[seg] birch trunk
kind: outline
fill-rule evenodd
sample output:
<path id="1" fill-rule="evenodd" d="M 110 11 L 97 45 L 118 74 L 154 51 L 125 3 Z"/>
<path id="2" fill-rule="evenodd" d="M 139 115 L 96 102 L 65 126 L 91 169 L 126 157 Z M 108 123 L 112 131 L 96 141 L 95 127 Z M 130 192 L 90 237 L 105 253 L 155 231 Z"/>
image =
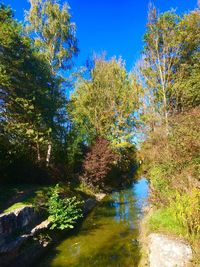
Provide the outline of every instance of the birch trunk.
<path id="1" fill-rule="evenodd" d="M 50 141 L 48 144 L 46 159 L 46 165 L 48 168 L 49 164 L 51 155 L 52 145 Z"/>

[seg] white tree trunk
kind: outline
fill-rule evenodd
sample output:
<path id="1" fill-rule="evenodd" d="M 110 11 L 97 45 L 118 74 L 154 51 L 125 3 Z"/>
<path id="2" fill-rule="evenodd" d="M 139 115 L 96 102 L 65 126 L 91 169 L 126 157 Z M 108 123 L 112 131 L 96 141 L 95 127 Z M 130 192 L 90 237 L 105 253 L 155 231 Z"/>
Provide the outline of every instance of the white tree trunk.
<path id="1" fill-rule="evenodd" d="M 52 145 L 50 141 L 48 144 L 46 159 L 46 165 L 48 168 L 49 164 L 51 155 Z"/>

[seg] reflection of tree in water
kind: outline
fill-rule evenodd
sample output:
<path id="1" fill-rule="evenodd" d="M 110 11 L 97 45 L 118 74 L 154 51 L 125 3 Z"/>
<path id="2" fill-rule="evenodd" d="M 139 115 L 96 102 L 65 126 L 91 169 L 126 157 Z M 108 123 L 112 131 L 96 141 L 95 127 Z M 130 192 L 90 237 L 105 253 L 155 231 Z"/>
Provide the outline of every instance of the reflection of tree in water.
<path id="1" fill-rule="evenodd" d="M 135 197 L 132 190 L 123 190 L 119 192 L 115 192 L 113 195 L 113 205 L 115 208 L 115 219 L 117 222 L 121 222 L 125 223 L 133 229 L 136 222 L 138 216 L 139 210 L 135 204 L 136 202 Z"/>
<path id="2" fill-rule="evenodd" d="M 96 206 L 92 212 L 88 216 L 76 233 L 68 237 L 56 247 L 50 251 L 47 257 L 37 266 L 44 267 L 44 266 L 51 267 L 63 267 L 67 266 L 76 267 L 88 267 L 92 266 L 101 267 L 107 266 L 112 267 L 122 267 L 137 266 L 140 258 L 140 247 L 137 240 L 139 231 L 138 226 L 138 216 L 141 212 L 138 202 L 142 197 L 146 196 L 147 191 L 145 188 L 147 184 L 143 181 L 133 185 L 131 188 L 126 189 L 113 193 Z"/>

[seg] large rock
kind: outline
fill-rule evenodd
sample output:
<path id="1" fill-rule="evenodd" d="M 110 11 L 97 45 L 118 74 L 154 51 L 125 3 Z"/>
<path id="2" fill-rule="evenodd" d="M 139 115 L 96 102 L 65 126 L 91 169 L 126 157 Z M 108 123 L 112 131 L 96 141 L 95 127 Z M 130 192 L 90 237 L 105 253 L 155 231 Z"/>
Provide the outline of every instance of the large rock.
<path id="1" fill-rule="evenodd" d="M 104 200 L 102 199 L 106 197 L 106 194 L 104 193 L 98 193 L 96 194 L 95 195 L 95 196 L 97 200 L 98 201 Z"/>
<path id="2" fill-rule="evenodd" d="M 51 239 L 47 240 L 46 239 L 38 240 L 33 239 L 33 235 L 34 236 L 41 232 L 49 227 L 50 222 L 47 220 L 41 222 L 42 217 L 35 210 L 32 206 L 25 206 L 14 210 L 14 211 L 6 213 L 0 215 L 0 267 L 9 267 L 29 266 L 31 263 L 30 259 L 34 258 L 36 255 L 40 255 L 40 251 L 42 252 L 44 247 L 46 247 L 50 243 Z"/>
<path id="3" fill-rule="evenodd" d="M 26 206 L 19 208 L 14 210 L 14 211 L 1 214 L 0 217 L 0 238 L 3 237 L 7 236 L 16 232 L 17 231 L 22 230 L 29 225 L 34 223 L 34 222 L 37 217 L 36 213 L 33 207 L 31 206 Z"/>
<path id="4" fill-rule="evenodd" d="M 192 266 L 190 265 L 190 261 L 192 258 L 192 251 L 191 247 L 187 244 L 177 239 L 173 239 L 168 237 L 164 235 L 154 233 L 149 235 L 149 261 L 150 267 L 181 267 Z"/>
<path id="5" fill-rule="evenodd" d="M 88 198 L 85 202 L 83 206 L 83 211 L 84 215 L 85 215 L 91 211 L 93 209 L 97 202 L 97 200 L 93 198 Z"/>
<path id="6" fill-rule="evenodd" d="M 49 228 L 49 227 L 51 223 L 48 219 L 47 219 L 43 221 L 31 230 L 31 235 L 33 236 L 37 234 L 37 233 Z"/>

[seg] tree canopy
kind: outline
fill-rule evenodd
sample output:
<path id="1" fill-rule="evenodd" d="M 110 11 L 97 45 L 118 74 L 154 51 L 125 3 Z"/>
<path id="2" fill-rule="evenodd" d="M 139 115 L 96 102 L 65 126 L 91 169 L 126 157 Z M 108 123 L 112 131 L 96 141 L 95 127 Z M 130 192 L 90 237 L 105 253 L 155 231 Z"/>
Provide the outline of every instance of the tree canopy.
<path id="1" fill-rule="evenodd" d="M 112 142 L 114 146 L 126 146 L 131 142 L 134 135 L 135 121 L 135 112 L 137 104 L 137 87 L 133 78 L 127 72 L 123 62 L 121 59 L 117 60 L 114 58 L 108 61 L 102 58 L 97 58 L 95 61 L 94 66 L 91 70 L 89 80 L 83 77 L 78 80 L 75 91 L 71 97 L 71 106 L 70 113 L 74 122 L 82 128 L 87 141 L 94 139 L 98 136 L 106 138 Z"/>

